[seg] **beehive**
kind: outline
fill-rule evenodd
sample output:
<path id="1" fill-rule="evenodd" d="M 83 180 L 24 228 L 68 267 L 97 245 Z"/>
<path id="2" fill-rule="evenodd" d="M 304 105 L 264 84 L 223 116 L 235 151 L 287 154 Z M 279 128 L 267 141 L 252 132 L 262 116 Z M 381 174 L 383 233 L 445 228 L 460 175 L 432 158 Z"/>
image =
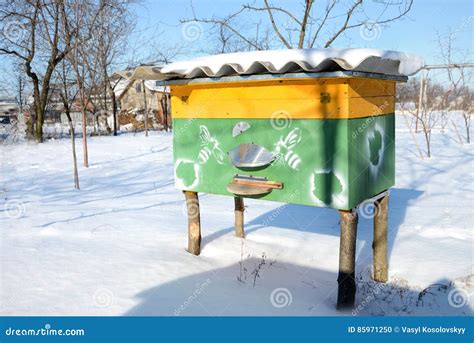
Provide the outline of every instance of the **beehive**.
<path id="1" fill-rule="evenodd" d="M 164 85 L 170 85 L 173 129 L 174 174 L 176 187 L 184 191 L 188 218 L 188 251 L 198 256 L 201 251 L 201 230 L 198 192 L 234 196 L 235 234 L 244 238 L 244 197 L 252 197 L 288 203 L 337 208 L 340 214 L 340 239 L 337 308 L 349 308 L 354 305 L 356 289 L 355 258 L 358 215 L 355 209 L 364 201 L 373 202 L 377 209 L 373 214 L 374 229 L 373 252 L 373 279 L 385 283 L 388 279 L 387 233 L 388 221 L 388 189 L 395 183 L 395 94 L 397 81 L 404 81 L 423 66 L 423 60 L 416 56 L 399 52 L 368 49 L 308 49 L 302 50 L 264 51 L 220 55 L 177 63 L 162 67 L 141 67 L 132 72 L 125 72 L 124 76 L 129 78 L 165 80 Z"/>
<path id="2" fill-rule="evenodd" d="M 178 189 L 215 194 L 247 196 L 282 202 L 345 209 L 353 208 L 363 201 L 393 186 L 395 170 L 394 114 L 395 82 L 400 79 L 365 73 L 345 73 L 297 74 L 274 76 L 220 78 L 218 82 L 207 79 L 196 82 L 176 83 L 171 85 L 171 105 L 173 121 L 175 181 Z M 230 152 L 248 149 L 249 144 L 260 147 L 271 158 L 255 165 L 233 162 Z M 228 186 L 236 180 L 251 180 L 244 185 L 251 185 L 253 181 L 263 189 L 252 192 L 237 188 L 237 194 Z M 281 184 L 281 188 L 266 188 L 265 182 Z"/>

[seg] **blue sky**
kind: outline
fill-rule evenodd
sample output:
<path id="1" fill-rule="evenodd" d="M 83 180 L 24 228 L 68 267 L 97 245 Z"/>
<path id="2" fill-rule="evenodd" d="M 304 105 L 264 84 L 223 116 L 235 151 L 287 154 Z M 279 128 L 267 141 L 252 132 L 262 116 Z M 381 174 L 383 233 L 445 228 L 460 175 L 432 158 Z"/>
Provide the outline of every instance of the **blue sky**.
<path id="1" fill-rule="evenodd" d="M 438 52 L 436 32 L 445 33 L 449 28 L 456 33 L 456 44 L 458 48 L 469 50 L 472 60 L 473 42 L 473 26 L 474 22 L 473 1 L 469 0 L 415 0 L 413 8 L 407 17 L 388 26 L 379 27 L 376 38 L 369 41 L 362 38 L 359 29 L 355 29 L 334 43 L 333 47 L 341 48 L 350 47 L 365 47 L 398 50 L 417 53 L 425 58 L 428 63 L 441 63 Z M 154 0 L 143 1 L 135 10 L 139 19 L 140 38 L 148 37 L 140 47 L 144 48 L 153 42 L 164 48 L 176 44 L 183 44 L 185 47 L 177 59 L 183 59 L 197 55 L 202 55 L 210 43 L 207 37 L 203 36 L 200 40 L 192 42 L 184 41 L 181 32 L 182 26 L 178 19 L 191 16 L 190 0 L 176 0 L 172 1 Z M 253 2 L 251 0 L 245 1 L 229 0 L 225 1 L 213 0 L 194 0 L 193 5 L 198 16 L 222 16 L 229 13 L 238 8 L 243 3 Z M 273 3 L 292 9 L 294 13 L 300 14 L 302 1 L 280 0 L 274 0 Z M 367 6 L 369 10 L 377 4 L 374 0 L 369 0 Z"/>
<path id="2" fill-rule="evenodd" d="M 397 50 L 415 53 L 423 57 L 428 64 L 442 63 L 439 53 L 436 31 L 444 34 L 449 29 L 456 34 L 455 48 L 463 50 L 463 58 L 456 58 L 456 62 L 474 62 L 473 36 L 474 26 L 473 0 L 415 0 L 412 11 L 402 20 L 377 28 L 375 39 L 371 40 L 364 39 L 359 29 L 350 31 L 335 42 L 332 46 L 337 48 L 362 47 Z M 158 52 L 179 51 L 178 55 L 174 56 L 171 60 L 182 60 L 193 57 L 208 54 L 215 41 L 209 34 L 208 28 L 204 26 L 203 34 L 195 41 L 186 40 L 182 32 L 183 26 L 178 19 L 192 17 L 191 0 L 141 0 L 132 8 L 138 18 L 137 31 L 133 36 L 127 53 L 123 55 L 123 61 L 117 64 L 117 69 L 133 66 L 138 63 L 153 62 L 153 53 Z M 193 0 L 193 5 L 198 17 L 222 17 L 238 9 L 245 3 L 252 3 L 254 0 Z M 10 84 L 14 69 L 11 68 L 11 59 L 0 56 L 0 68 L 4 71 L 0 75 L 0 95 L 2 94 L 3 84 Z M 269 0 L 273 5 L 284 7 L 301 18 L 303 0 Z M 249 26 L 258 19 L 258 15 L 244 15 L 235 23 L 244 33 L 246 29 L 254 32 L 254 26 Z M 376 11 L 377 2 L 381 0 L 365 0 L 367 12 Z M 446 75 L 444 70 L 430 71 L 430 77 L 438 77 L 442 82 Z M 316 10 L 318 5 L 328 0 L 316 0 Z M 260 17 L 268 23 L 267 17 L 264 12 Z M 282 25 L 285 21 L 277 17 L 278 24 Z M 262 0 L 255 0 L 257 6 Z M 345 3 L 351 0 L 340 0 Z"/>

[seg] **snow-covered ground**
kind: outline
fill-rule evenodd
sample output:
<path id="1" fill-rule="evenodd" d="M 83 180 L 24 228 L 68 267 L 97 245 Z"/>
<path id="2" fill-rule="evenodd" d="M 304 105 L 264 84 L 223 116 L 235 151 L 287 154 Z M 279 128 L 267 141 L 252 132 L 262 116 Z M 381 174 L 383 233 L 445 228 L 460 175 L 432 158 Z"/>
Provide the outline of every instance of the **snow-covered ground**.
<path id="1" fill-rule="evenodd" d="M 172 159 L 171 133 L 152 132 L 150 136 L 123 134 L 118 137 L 94 137 L 89 140 L 90 168 L 80 167 L 81 190 L 73 190 L 70 145 L 69 139 L 50 141 L 40 145 L 23 143 L 1 146 L 0 255 L 0 315 L 341 315 L 335 310 L 339 243 L 338 213 L 334 210 L 246 199 L 245 225 L 247 237 L 243 240 L 233 235 L 233 198 L 206 194 L 201 196 L 203 247 L 201 255 L 197 257 L 186 252 L 187 226 L 182 194 L 174 189 Z M 473 271 L 474 184 L 473 179 L 474 156 L 472 145 L 461 145 L 453 132 L 433 133 L 433 158 L 421 160 L 402 118 L 397 118 L 397 182 L 391 191 L 389 219 L 389 249 L 390 279 L 388 284 L 376 284 L 370 280 L 372 228 L 371 219 L 360 217 L 357 246 L 357 270 L 359 281 L 356 310 L 345 315 L 472 315 L 474 302 Z M 423 148 L 422 134 L 416 136 Z M 78 140 L 78 157 L 83 153 Z"/>

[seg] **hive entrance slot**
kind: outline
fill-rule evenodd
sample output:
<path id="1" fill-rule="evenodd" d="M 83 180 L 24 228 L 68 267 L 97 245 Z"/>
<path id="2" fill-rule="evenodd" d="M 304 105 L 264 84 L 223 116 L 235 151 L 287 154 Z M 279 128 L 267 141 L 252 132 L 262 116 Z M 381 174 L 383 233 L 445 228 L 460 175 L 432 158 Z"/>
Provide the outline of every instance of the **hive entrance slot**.
<path id="1" fill-rule="evenodd" d="M 283 182 L 271 181 L 264 177 L 260 177 L 241 175 L 236 175 L 227 187 L 228 191 L 237 195 L 261 195 L 270 193 L 274 189 L 283 189 Z"/>

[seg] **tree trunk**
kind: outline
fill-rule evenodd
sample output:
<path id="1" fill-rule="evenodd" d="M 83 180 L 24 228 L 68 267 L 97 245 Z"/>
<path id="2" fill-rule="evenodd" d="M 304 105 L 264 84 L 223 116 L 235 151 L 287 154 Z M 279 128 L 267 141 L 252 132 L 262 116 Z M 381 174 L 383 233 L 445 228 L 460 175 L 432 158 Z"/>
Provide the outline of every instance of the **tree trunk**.
<path id="1" fill-rule="evenodd" d="M 431 157 L 430 140 L 430 132 L 429 134 L 426 127 L 424 131 L 427 149 L 427 157 L 429 158 Z"/>
<path id="2" fill-rule="evenodd" d="M 31 80 L 33 85 L 33 96 L 34 118 L 30 111 L 31 125 L 31 132 L 35 137 L 38 143 L 43 143 L 43 132 L 44 114 L 46 106 L 46 102 L 49 92 L 49 87 L 45 87 L 47 81 L 49 86 L 49 82 L 45 75 L 43 82 L 42 88 L 43 92 L 40 92 L 40 82 L 38 77 L 32 68 L 31 64 L 31 60 L 26 60 L 25 65 L 26 73 Z"/>
<path id="3" fill-rule="evenodd" d="M 35 121 L 35 136 L 38 143 L 43 143 L 44 140 L 43 135 L 44 114 L 44 110 L 38 106 L 36 106 Z"/>
<path id="4" fill-rule="evenodd" d="M 113 135 L 116 136 L 117 136 L 117 129 L 118 131 L 117 124 L 117 106 L 115 94 L 113 89 L 111 89 L 112 108 L 113 112 Z"/>
<path id="5" fill-rule="evenodd" d="M 143 79 L 142 81 L 143 100 L 144 102 L 144 116 L 145 122 L 144 126 L 145 130 L 145 136 L 148 136 L 148 114 L 147 105 L 146 92 L 145 83 Z"/>
<path id="6" fill-rule="evenodd" d="M 239 197 L 234 197 L 235 211 L 235 233 L 237 237 L 245 238 L 244 225 L 244 202 L 243 198 Z"/>
<path id="7" fill-rule="evenodd" d="M 60 58 L 58 56 L 56 52 L 54 59 L 51 55 L 41 84 L 41 92 L 37 100 L 35 96 L 35 101 L 38 100 L 39 101 L 38 106 L 36 106 L 37 111 L 36 126 L 36 137 L 38 142 L 41 143 L 44 141 L 43 136 L 43 130 L 44 118 L 46 110 L 47 105 L 49 100 L 50 88 L 50 81 L 57 64 L 61 61 L 64 56 Z M 39 82 L 38 85 L 39 88 Z"/>
<path id="8" fill-rule="evenodd" d="M 340 211 L 340 244 L 339 259 L 338 288 L 337 308 L 340 309 L 352 308 L 354 306 L 356 290 L 355 273 L 355 261 L 356 239 L 358 216 L 356 211 Z"/>
<path id="9" fill-rule="evenodd" d="M 83 156 L 83 162 L 84 166 L 88 168 L 89 167 L 88 158 L 87 136 L 87 116 L 85 108 L 83 106 L 82 111 L 82 128 Z"/>
<path id="10" fill-rule="evenodd" d="M 466 140 L 469 145 L 470 143 L 470 113 L 463 113 L 464 121 L 465 121 L 466 135 Z"/>
<path id="11" fill-rule="evenodd" d="M 119 82 L 115 83 L 114 87 L 113 88 L 109 77 L 107 75 L 106 82 L 110 95 L 112 104 L 113 118 L 113 136 L 117 136 L 118 127 L 117 108 L 117 102 L 114 90 L 118 83 Z"/>
<path id="12" fill-rule="evenodd" d="M 388 278 L 387 246 L 387 236 L 388 214 L 388 194 L 375 201 L 374 228 L 374 235 L 372 247 L 373 249 L 373 260 L 374 272 L 373 277 L 376 282 L 387 282 Z"/>
<path id="13" fill-rule="evenodd" d="M 93 113 L 93 136 L 97 136 L 96 135 L 100 136 L 100 129 L 99 116 L 95 113 Z"/>
<path id="14" fill-rule="evenodd" d="M 200 253 L 201 236 L 200 219 L 200 213 L 198 193 L 189 191 L 183 191 L 185 197 L 187 210 L 188 220 L 188 252 L 195 255 L 199 255 Z"/>
<path id="15" fill-rule="evenodd" d="M 68 121 L 71 137 L 72 152 L 73 160 L 73 165 L 74 181 L 75 189 L 80 189 L 78 171 L 77 164 L 77 160 L 75 144 L 75 131 L 71 116 L 70 115 L 66 110 L 66 114 Z"/>
<path id="16" fill-rule="evenodd" d="M 167 133 L 169 129 L 168 118 L 168 102 L 167 93 L 163 93 L 162 99 L 161 100 L 161 104 L 163 115 L 163 123 L 164 129 Z"/>
<path id="17" fill-rule="evenodd" d="M 35 113 L 32 112 L 34 111 L 30 111 L 29 113 L 28 120 L 24 115 L 24 118 L 26 126 L 26 135 L 29 140 L 34 138 L 35 137 L 34 122 Z"/>

